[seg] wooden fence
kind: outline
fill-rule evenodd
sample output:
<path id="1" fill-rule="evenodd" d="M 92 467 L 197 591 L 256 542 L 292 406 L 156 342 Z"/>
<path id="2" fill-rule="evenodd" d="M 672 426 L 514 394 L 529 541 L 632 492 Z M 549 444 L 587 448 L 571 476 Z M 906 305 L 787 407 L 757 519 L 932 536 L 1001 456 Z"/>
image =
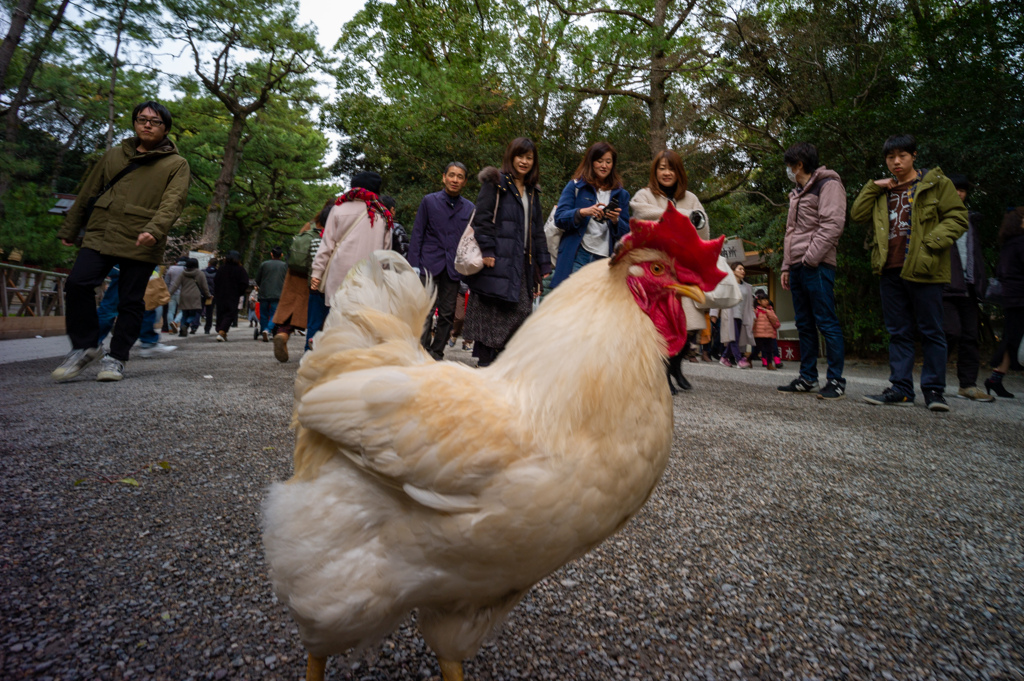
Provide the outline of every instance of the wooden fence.
<path id="1" fill-rule="evenodd" d="M 0 317 L 34 317 L 65 316 L 64 283 L 67 275 L 59 273 L 7 264 L 0 264 Z"/>

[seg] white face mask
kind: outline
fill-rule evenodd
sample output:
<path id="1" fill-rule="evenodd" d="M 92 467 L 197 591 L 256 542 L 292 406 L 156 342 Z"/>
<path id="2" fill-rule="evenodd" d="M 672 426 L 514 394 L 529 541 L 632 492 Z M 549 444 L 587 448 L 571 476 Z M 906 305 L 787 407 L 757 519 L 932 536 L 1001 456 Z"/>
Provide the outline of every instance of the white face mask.
<path id="1" fill-rule="evenodd" d="M 797 177 L 794 171 L 790 166 L 786 166 L 786 174 L 788 178 L 792 183 L 797 184 Z"/>

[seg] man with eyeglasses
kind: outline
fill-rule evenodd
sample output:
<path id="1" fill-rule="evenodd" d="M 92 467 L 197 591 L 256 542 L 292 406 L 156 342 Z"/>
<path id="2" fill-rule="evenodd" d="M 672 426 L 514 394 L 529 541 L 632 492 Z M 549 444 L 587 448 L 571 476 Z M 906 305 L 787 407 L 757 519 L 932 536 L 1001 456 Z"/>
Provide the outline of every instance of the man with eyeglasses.
<path id="1" fill-rule="evenodd" d="M 66 380 L 76 377 L 93 361 L 100 359 L 99 381 L 118 381 L 123 378 L 129 350 L 139 337 L 145 308 L 144 297 L 148 281 L 156 266 L 162 261 L 168 233 L 184 207 L 190 178 L 189 166 L 167 135 L 172 125 L 171 113 L 162 105 L 152 100 L 137 105 L 132 113 L 134 135 L 108 151 L 89 172 L 58 234 L 63 245 L 80 247 L 77 258 L 65 284 L 66 328 L 73 348 L 51 375 L 55 380 Z M 105 354 L 99 340 L 99 326 L 94 293 L 114 265 L 120 268 L 118 316 L 112 333 L 109 351 Z"/>

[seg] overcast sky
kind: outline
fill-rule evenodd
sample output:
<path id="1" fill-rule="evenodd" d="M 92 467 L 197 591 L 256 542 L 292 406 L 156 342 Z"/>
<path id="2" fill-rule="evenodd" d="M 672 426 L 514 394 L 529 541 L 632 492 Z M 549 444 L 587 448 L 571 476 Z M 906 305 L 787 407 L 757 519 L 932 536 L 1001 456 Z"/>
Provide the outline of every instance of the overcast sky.
<path id="1" fill-rule="evenodd" d="M 364 6 L 366 0 L 298 0 L 300 8 L 300 24 L 312 23 L 317 27 L 319 42 L 325 50 L 332 50 L 340 35 L 344 24 L 353 18 L 355 14 Z M 160 69 L 165 72 L 176 75 L 192 74 L 194 65 L 190 52 L 186 52 L 182 43 L 165 45 L 164 55 L 160 60 Z M 165 83 L 161 96 L 168 97 L 171 91 Z"/>

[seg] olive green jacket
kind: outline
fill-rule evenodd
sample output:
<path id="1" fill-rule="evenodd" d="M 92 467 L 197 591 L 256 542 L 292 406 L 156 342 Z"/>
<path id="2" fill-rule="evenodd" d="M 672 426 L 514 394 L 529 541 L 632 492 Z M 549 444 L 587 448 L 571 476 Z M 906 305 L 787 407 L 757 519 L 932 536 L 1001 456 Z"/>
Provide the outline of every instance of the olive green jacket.
<path id="1" fill-rule="evenodd" d="M 80 230 L 88 200 L 94 196 L 119 172 L 139 156 L 150 157 L 144 164 L 122 178 L 97 200 L 85 232 L 83 246 L 104 254 L 157 264 L 162 262 L 168 233 L 184 208 L 190 179 L 188 162 L 179 155 L 174 143 L 167 138 L 154 150 L 141 153 L 137 151 L 138 139 L 133 137 L 112 148 L 97 162 L 87 177 L 58 234 L 58 238 L 74 241 Z M 136 246 L 139 234 L 149 232 L 157 240 L 153 246 Z"/>
<path id="2" fill-rule="evenodd" d="M 901 278 L 918 283 L 948 283 L 950 279 L 950 247 L 968 228 L 968 212 L 951 181 L 936 167 L 927 172 L 919 183 L 911 213 L 911 232 L 905 261 L 900 274 Z M 851 209 L 851 219 L 856 222 L 873 222 L 873 231 L 868 240 L 871 256 L 872 268 L 875 274 L 881 274 L 888 254 L 889 218 L 887 191 L 870 180 L 861 190 Z"/>

